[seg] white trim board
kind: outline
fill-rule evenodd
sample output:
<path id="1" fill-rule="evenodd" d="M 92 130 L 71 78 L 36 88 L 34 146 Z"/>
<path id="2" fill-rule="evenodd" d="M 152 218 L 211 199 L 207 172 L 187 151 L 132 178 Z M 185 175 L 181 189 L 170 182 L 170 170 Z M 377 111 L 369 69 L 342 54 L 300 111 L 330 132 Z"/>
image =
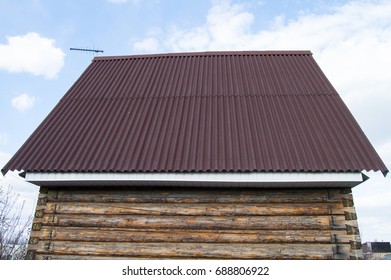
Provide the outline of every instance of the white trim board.
<path id="1" fill-rule="evenodd" d="M 297 172 L 274 172 L 222 173 L 35 173 L 27 172 L 25 176 L 26 181 L 41 186 L 185 186 L 238 187 L 353 187 L 359 184 L 365 180 L 364 176 L 359 172 L 345 173 L 339 173 L 325 172 L 319 173 Z"/>

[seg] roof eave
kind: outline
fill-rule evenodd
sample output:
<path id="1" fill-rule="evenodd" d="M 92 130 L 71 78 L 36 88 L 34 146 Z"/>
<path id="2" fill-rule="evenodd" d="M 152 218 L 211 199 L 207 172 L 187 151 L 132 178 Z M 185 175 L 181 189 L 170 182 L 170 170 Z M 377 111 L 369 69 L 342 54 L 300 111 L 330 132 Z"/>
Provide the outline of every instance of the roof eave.
<path id="1" fill-rule="evenodd" d="M 320 173 L 300 172 L 261 172 L 239 173 L 46 173 L 48 172 L 37 173 L 27 172 L 25 176 L 26 181 L 41 186 L 128 186 L 177 186 L 194 187 L 198 186 L 203 187 L 353 187 L 361 183 L 365 180 L 361 172 L 324 172 Z"/>

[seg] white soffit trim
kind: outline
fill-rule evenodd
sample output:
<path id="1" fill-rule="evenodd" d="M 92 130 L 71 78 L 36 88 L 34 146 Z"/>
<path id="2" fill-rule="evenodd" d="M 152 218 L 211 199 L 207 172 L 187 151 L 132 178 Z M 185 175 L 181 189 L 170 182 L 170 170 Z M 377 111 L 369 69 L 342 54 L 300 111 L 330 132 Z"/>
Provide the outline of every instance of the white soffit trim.
<path id="1" fill-rule="evenodd" d="M 334 173 L 330 172 L 318 173 L 293 172 L 269 173 L 262 172 L 240 173 L 35 173 L 27 172 L 25 177 L 26 181 L 42 186 L 206 186 L 243 187 L 352 187 L 357 185 L 364 181 L 363 175 L 359 172 L 349 173 Z"/>

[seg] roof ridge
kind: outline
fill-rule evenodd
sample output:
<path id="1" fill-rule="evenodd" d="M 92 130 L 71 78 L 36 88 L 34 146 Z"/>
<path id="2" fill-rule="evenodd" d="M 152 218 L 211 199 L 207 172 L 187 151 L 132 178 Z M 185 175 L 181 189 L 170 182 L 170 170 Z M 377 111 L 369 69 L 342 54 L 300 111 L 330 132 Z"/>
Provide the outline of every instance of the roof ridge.
<path id="1" fill-rule="evenodd" d="M 308 50 L 274 50 L 258 51 L 252 50 L 254 51 L 216 51 L 194 52 L 171 53 L 151 54 L 123 55 L 113 56 L 98 56 L 94 57 L 93 61 L 115 60 L 134 59 L 154 58 L 177 57 L 198 57 L 205 56 L 203 57 L 214 56 L 256 56 L 254 55 L 263 56 L 295 56 L 299 55 L 304 56 L 312 56 L 312 52 Z"/>
<path id="2" fill-rule="evenodd" d="M 176 95 L 145 95 L 140 94 L 140 95 L 125 96 L 121 95 L 117 96 L 108 96 L 85 97 L 75 96 L 69 97 L 65 97 L 61 100 L 71 100 L 69 101 L 78 100 L 121 100 L 144 99 L 166 99 L 173 98 L 171 99 L 186 98 L 219 98 L 223 97 L 226 98 L 239 97 L 243 98 L 256 97 L 263 97 L 267 98 L 269 97 L 276 98 L 295 97 L 305 96 L 303 97 L 312 96 L 338 96 L 338 92 L 330 92 L 312 93 L 308 92 L 298 93 L 285 92 L 281 92 L 276 94 L 265 93 L 253 94 L 255 93 L 243 94 L 222 94 L 208 95 L 203 93 L 195 95 L 182 95 L 184 94 Z"/>

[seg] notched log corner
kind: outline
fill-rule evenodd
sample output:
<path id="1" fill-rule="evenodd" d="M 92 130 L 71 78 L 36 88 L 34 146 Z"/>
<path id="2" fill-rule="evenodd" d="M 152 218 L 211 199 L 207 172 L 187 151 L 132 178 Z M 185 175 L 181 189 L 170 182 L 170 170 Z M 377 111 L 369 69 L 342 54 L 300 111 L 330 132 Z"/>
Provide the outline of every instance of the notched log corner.
<path id="1" fill-rule="evenodd" d="M 47 194 L 49 189 L 48 187 L 40 187 L 39 193 L 40 192 L 42 194 Z"/>
<path id="2" fill-rule="evenodd" d="M 25 260 L 35 260 L 36 258 L 36 252 L 31 250 L 28 250 L 27 254 L 26 255 Z"/>
<path id="3" fill-rule="evenodd" d="M 33 223 L 32 227 L 32 231 L 40 231 L 42 227 L 42 223 Z"/>
<path id="4" fill-rule="evenodd" d="M 32 237 L 30 238 L 28 243 L 31 245 L 35 245 L 38 244 L 39 240 L 40 239 L 36 237 Z"/>
<path id="5" fill-rule="evenodd" d="M 351 240 L 350 243 L 350 245 L 352 250 L 357 250 L 362 249 L 362 245 L 361 242 Z"/>
<path id="6" fill-rule="evenodd" d="M 359 235 L 359 228 L 354 226 L 346 225 L 346 230 L 348 235 Z"/>
<path id="7" fill-rule="evenodd" d="M 345 211 L 345 219 L 348 220 L 357 220 L 357 216 L 356 213 L 349 212 Z"/>
<path id="8" fill-rule="evenodd" d="M 37 205 L 46 205 L 48 201 L 46 197 L 40 197 L 42 198 L 38 198 Z"/>
<path id="9" fill-rule="evenodd" d="M 353 207 L 354 205 L 354 203 L 352 199 L 350 199 L 342 198 L 342 203 L 344 207 Z"/>
<path id="10" fill-rule="evenodd" d="M 36 217 L 34 218 L 42 218 L 44 216 L 45 212 L 42 208 L 41 210 L 38 210 L 36 211 L 34 216 Z"/>

